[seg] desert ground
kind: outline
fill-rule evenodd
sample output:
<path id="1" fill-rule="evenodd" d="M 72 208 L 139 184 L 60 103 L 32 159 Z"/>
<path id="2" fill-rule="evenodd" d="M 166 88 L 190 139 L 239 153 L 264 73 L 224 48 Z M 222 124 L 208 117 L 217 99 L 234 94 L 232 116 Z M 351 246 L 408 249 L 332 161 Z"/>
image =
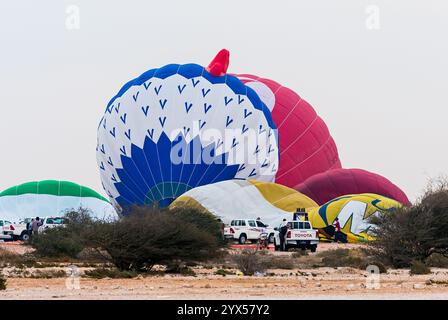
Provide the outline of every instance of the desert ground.
<path id="1" fill-rule="evenodd" d="M 132 279 L 95 279 L 82 277 L 34 278 L 30 277 L 16 276 L 11 268 L 4 268 L 2 272 L 7 278 L 7 289 L 0 292 L 0 299 L 111 299 L 184 299 L 188 300 L 215 299 L 249 299 L 253 300 L 274 299 L 418 299 L 448 299 L 448 269 L 432 269 L 432 273 L 427 275 L 410 275 L 408 270 L 388 270 L 387 274 L 370 277 L 366 271 L 352 268 L 331 268 L 325 267 L 304 269 L 300 268 L 286 270 L 282 269 L 272 269 L 263 274 L 253 276 L 231 275 L 222 276 L 216 274 L 217 267 L 193 266 L 196 276 L 187 276 L 167 274 L 146 276 L 140 275 Z M 30 249 L 22 245 L 0 244 L 0 248 L 21 254 Z M 318 251 L 331 250 L 338 248 L 352 248 L 357 246 L 338 244 L 321 244 Z M 58 267 L 44 268 L 54 271 L 66 271 L 67 265 Z M 42 272 L 42 269 L 28 268 L 27 273 Z M 81 275 L 89 267 L 79 267 L 78 271 Z M 274 255 L 287 255 L 291 253 L 270 252 Z M 312 253 L 305 259 L 313 259 Z"/>

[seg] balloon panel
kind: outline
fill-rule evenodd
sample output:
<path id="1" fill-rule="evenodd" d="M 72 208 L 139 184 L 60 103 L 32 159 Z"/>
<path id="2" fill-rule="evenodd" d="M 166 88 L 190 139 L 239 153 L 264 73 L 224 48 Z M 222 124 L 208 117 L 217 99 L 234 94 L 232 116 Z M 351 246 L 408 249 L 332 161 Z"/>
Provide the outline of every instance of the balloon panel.
<path id="1" fill-rule="evenodd" d="M 265 222 L 272 226 L 280 223 L 283 218 L 292 219 L 292 214 L 298 208 L 308 208 L 318 206 L 315 202 L 294 190 L 278 184 L 249 180 L 229 180 L 195 188 L 187 192 L 172 203 L 171 207 L 182 206 L 189 206 L 202 208 L 222 219 L 223 223 L 229 223 L 234 219 L 255 219 L 259 217 Z"/>
<path id="2" fill-rule="evenodd" d="M 307 195 L 321 205 L 335 198 L 348 194 L 353 194 L 372 193 L 381 195 L 395 200 L 407 206 L 411 204 L 405 193 L 397 186 L 387 179 L 377 174 L 359 169 L 339 169 L 328 171 L 324 173 L 318 174 L 308 179 L 304 183 L 294 186 L 296 190 Z"/>
<path id="3" fill-rule="evenodd" d="M 118 217 L 113 207 L 107 202 L 94 198 L 88 198 L 65 196 L 58 196 L 42 194 L 24 194 L 17 196 L 8 196 L 0 197 L 0 217 L 13 222 L 19 222 L 26 218 L 42 217 L 62 215 L 69 211 L 76 210 L 83 208 L 88 210 L 92 217 L 97 218 L 104 218 L 108 219 Z"/>
<path id="4" fill-rule="evenodd" d="M 241 74 L 236 76 L 244 83 L 255 90 L 263 102 L 271 108 L 273 120 L 278 129 L 280 149 L 280 166 L 275 181 L 286 186 L 292 187 L 304 181 L 308 178 L 318 173 L 324 172 L 330 169 L 341 167 L 337 147 L 325 123 L 316 113 L 311 105 L 292 90 L 281 85 L 274 81 L 247 74 Z"/>

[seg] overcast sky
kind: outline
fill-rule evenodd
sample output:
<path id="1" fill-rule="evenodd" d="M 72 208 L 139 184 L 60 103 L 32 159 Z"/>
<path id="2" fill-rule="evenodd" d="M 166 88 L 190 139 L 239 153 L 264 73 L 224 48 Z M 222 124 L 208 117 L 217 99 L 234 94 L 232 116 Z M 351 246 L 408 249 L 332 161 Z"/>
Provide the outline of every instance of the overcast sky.
<path id="1" fill-rule="evenodd" d="M 312 105 L 326 122 L 337 144 L 344 168 L 359 167 L 384 175 L 404 189 L 412 200 L 421 193 L 429 178 L 448 173 L 448 3 L 444 0 L 383 0 L 361 0 L 263 1 L 259 0 L 189 1 L 33 0 L 15 0 L 0 2 L 0 189 L 33 180 L 50 179 L 69 180 L 95 188 L 103 194 L 95 158 L 96 128 L 107 103 L 123 84 L 149 69 L 171 63 L 197 63 L 206 66 L 220 48 L 228 48 L 231 53 L 230 72 L 255 74 L 272 79 L 295 90 Z M 79 26 L 75 15 L 79 8 Z"/>

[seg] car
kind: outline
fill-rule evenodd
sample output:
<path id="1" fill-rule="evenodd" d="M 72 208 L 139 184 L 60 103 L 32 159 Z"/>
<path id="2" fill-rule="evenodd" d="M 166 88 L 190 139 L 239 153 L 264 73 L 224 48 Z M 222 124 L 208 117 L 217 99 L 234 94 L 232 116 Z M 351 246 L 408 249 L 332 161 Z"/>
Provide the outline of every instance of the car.
<path id="1" fill-rule="evenodd" d="M 45 231 L 45 230 L 52 229 L 58 227 L 63 227 L 65 226 L 67 222 L 67 218 L 57 216 L 59 217 L 46 217 L 41 219 L 41 223 L 42 223 L 38 230 L 38 233 L 41 233 Z"/>
<path id="2" fill-rule="evenodd" d="M 237 240 L 240 244 L 244 244 L 248 241 L 257 241 L 262 233 L 268 233 L 268 240 L 271 244 L 274 240 L 274 229 L 270 227 L 266 224 L 259 220 L 251 219 L 235 219 L 231 221 L 230 226 L 224 228 L 224 238 L 228 240 Z"/>
<path id="3" fill-rule="evenodd" d="M 304 221 L 295 220 L 287 222 L 288 228 L 285 238 L 284 248 L 280 248 L 280 230 L 281 226 L 275 228 L 274 241 L 275 250 L 277 251 L 282 250 L 286 251 L 291 248 L 299 248 L 303 250 L 309 249 L 312 252 L 316 252 L 319 241 L 318 231 L 313 229 L 310 221 Z"/>
<path id="4" fill-rule="evenodd" d="M 12 224 L 11 222 L 6 220 L 0 219 L 0 240 L 12 240 L 13 238 L 12 234 L 13 230 L 11 230 Z"/>
<path id="5" fill-rule="evenodd" d="M 12 233 L 13 240 L 18 241 L 16 240 L 28 241 L 30 238 L 30 233 L 27 229 L 27 223 L 29 222 L 21 221 L 20 223 L 14 224 L 11 225 Z"/>

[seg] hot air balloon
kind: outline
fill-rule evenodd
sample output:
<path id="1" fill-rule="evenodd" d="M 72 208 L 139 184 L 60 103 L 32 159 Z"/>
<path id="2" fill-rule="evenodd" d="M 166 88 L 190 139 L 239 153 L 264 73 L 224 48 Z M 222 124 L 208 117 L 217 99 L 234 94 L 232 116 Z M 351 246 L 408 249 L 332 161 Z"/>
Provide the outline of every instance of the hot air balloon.
<path id="1" fill-rule="evenodd" d="M 311 208 L 309 211 L 309 218 L 314 228 L 319 229 L 321 237 L 328 239 L 334 239 L 334 229 L 332 225 L 338 217 L 341 228 L 341 231 L 346 242 L 354 243 L 368 241 L 374 239 L 368 234 L 372 226 L 369 221 L 369 218 L 380 213 L 393 213 L 403 205 L 392 199 L 380 195 L 368 194 L 348 195 L 338 197 L 317 208 Z"/>
<path id="2" fill-rule="evenodd" d="M 124 85 L 108 104 L 98 128 L 97 160 L 104 188 L 112 201 L 126 215 L 131 205 L 157 205 L 164 207 L 170 204 L 175 198 L 194 187 L 231 179 L 254 179 L 264 181 L 273 181 L 278 169 L 279 155 L 276 129 L 269 110 L 254 91 L 233 76 L 226 74 L 229 60 L 229 52 L 223 49 L 207 68 L 194 64 L 170 64 L 160 68 L 150 70 Z"/>
<path id="3" fill-rule="evenodd" d="M 294 213 L 299 208 L 313 208 L 318 206 L 313 200 L 295 190 L 275 183 L 271 183 L 252 180 L 230 180 L 197 187 L 188 191 L 178 198 L 171 204 L 170 208 L 183 207 L 192 207 L 209 212 L 220 218 L 224 223 L 228 223 L 234 219 L 252 219 L 259 217 L 265 222 L 271 225 L 277 225 L 283 218 L 292 219 Z"/>
<path id="4" fill-rule="evenodd" d="M 372 193 L 384 196 L 395 200 L 406 206 L 412 205 L 405 193 L 398 187 L 386 178 L 374 173 L 359 169 L 338 169 L 325 172 L 311 177 L 301 184 L 293 187 L 298 191 L 308 196 L 321 205 L 331 200 L 346 194 L 351 194 Z"/>
<path id="5" fill-rule="evenodd" d="M 20 222 L 25 218 L 53 216 L 62 215 L 67 212 L 72 210 L 85 209 L 95 218 L 106 219 L 116 218 L 117 214 L 112 205 L 102 196 L 90 188 L 66 181 L 48 180 L 31 182 L 18 185 L 10 188 L 0 193 L 0 217 L 15 222 Z"/>
<path id="6" fill-rule="evenodd" d="M 337 147 L 326 125 L 309 103 L 292 90 L 279 84 L 275 81 L 248 74 L 238 74 L 237 77 L 246 85 L 255 90 L 261 99 L 271 111 L 274 122 L 278 129 L 280 150 L 280 165 L 274 182 L 293 187 L 314 175 L 332 169 L 341 168 Z"/>

